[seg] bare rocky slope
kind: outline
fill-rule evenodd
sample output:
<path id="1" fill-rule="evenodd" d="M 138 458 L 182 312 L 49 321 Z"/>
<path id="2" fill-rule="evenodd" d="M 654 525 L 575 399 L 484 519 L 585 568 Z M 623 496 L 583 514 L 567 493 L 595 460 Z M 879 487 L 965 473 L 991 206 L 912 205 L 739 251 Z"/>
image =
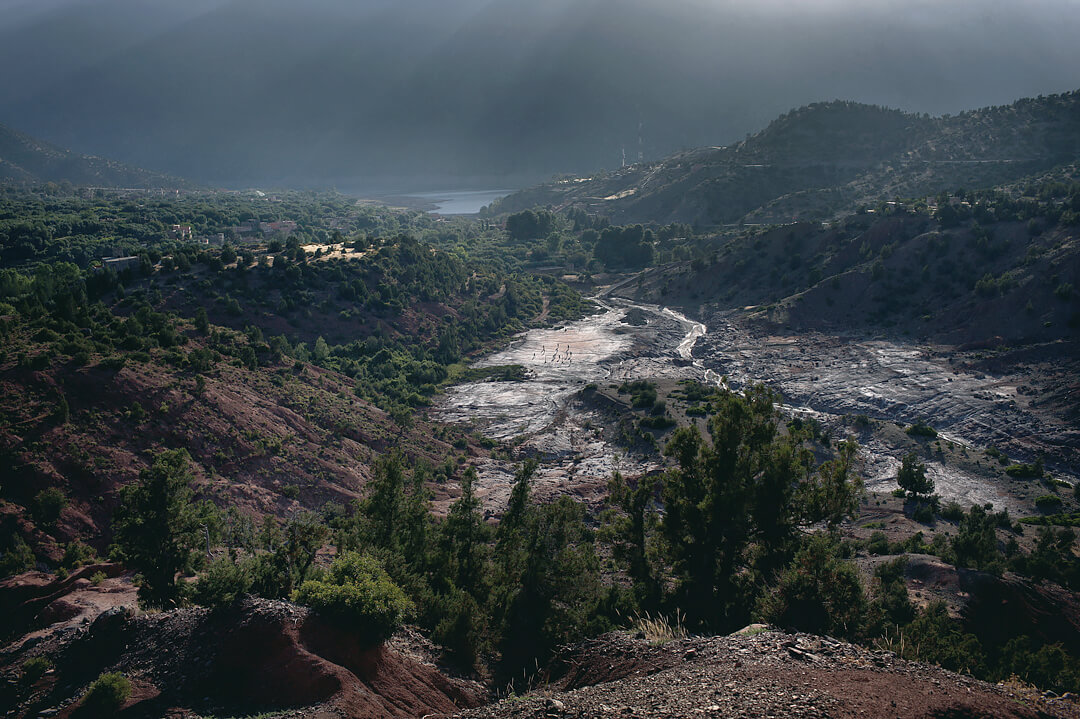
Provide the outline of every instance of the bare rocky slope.
<path id="1" fill-rule="evenodd" d="M 0 410 L 12 421 L 0 431 L 0 452 L 7 494 L 0 506 L 0 530 L 22 534 L 37 554 L 58 563 L 65 543 L 80 539 L 103 553 L 110 538 L 109 525 L 120 487 L 134 480 L 159 448 L 185 447 L 194 459 L 195 483 L 200 496 L 254 515 L 291 516 L 303 508 L 317 509 L 330 500 L 344 505 L 361 496 L 374 457 L 396 446 L 411 456 L 437 463 L 453 451 L 448 443 L 436 437 L 436 428 L 420 419 L 407 431 L 394 424 L 385 412 L 354 396 L 349 378 L 308 364 L 295 370 L 251 369 L 221 363 L 198 390 L 189 374 L 156 362 L 130 362 L 121 369 L 63 364 L 41 370 L 24 370 L 9 365 L 0 370 Z M 61 486 L 70 499 L 52 531 L 38 524 L 32 512 L 24 510 L 42 488 Z M 64 391 L 73 420 L 63 423 L 50 419 L 57 391 Z M 446 499 L 442 485 L 436 497 Z"/>

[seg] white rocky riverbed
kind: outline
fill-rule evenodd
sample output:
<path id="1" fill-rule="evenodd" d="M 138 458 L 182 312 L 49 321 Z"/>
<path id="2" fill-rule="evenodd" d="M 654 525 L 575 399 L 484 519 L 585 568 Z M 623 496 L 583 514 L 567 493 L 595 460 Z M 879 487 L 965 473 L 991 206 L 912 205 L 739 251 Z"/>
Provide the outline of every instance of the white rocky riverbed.
<path id="1" fill-rule="evenodd" d="M 905 426 L 922 420 L 936 427 L 942 440 L 960 445 L 973 457 L 981 457 L 985 447 L 993 444 L 1020 461 L 1032 461 L 1040 455 L 1065 459 L 1052 462 L 1055 476 L 1072 482 L 1077 480 L 1077 469 L 1068 446 L 1070 430 L 1045 414 L 1033 412 L 1016 390 L 1021 378 L 961 370 L 949 350 L 889 339 L 816 333 L 769 334 L 740 320 L 736 315 L 719 313 L 710 318 L 710 330 L 694 349 L 694 357 L 711 371 L 710 376 L 726 375 L 734 388 L 762 380 L 782 392 L 791 412 L 814 417 L 837 432 L 852 431 L 841 419 L 860 415 Z M 1045 494 L 1045 490 L 987 478 L 984 472 L 969 472 L 951 462 L 924 460 L 943 500 L 955 500 L 964 506 L 990 503 L 1014 513 L 1031 514 L 1034 505 L 1019 494 Z M 876 434 L 863 437 L 864 475 L 868 489 L 885 492 L 893 490 L 900 457 L 909 448 Z"/>
<path id="2" fill-rule="evenodd" d="M 432 413 L 440 421 L 471 424 L 488 437 L 517 444 L 522 451 L 544 458 L 534 485 L 539 494 L 570 493 L 592 502 L 601 499 L 611 474 L 616 470 L 635 475 L 659 468 L 659 463 L 627 455 L 626 450 L 604 440 L 600 415 L 574 398 L 586 384 L 620 383 L 627 379 L 666 377 L 702 379 L 703 370 L 687 361 L 690 349 L 705 327 L 658 306 L 633 304 L 617 299 L 596 301 L 602 312 L 557 328 L 532 330 L 517 337 L 510 346 L 477 362 L 476 366 L 522 365 L 528 374 L 524 381 L 466 383 L 451 388 Z M 487 507 L 497 512 L 507 500 L 516 462 L 485 459 L 478 465 L 478 492 Z M 634 325 L 624 321 L 630 310 L 635 310 Z"/>
<path id="3" fill-rule="evenodd" d="M 725 375 L 735 389 L 761 380 L 784 393 L 787 414 L 816 418 L 839 437 L 853 430 L 843 419 L 862 414 L 903 425 L 926 419 L 939 429 L 942 438 L 979 454 L 991 442 L 1003 447 L 1039 446 L 1038 430 L 1044 420 L 1029 414 L 1017 401 L 1015 380 L 954 370 L 947 357 L 917 346 L 887 340 L 817 335 L 767 335 L 747 329 L 736 318 L 714 315 L 711 328 L 667 308 L 604 297 L 599 313 L 557 328 L 532 330 L 519 336 L 508 347 L 479 361 L 476 366 L 521 365 L 528 371 L 524 381 L 467 383 L 451 388 L 432 413 L 438 420 L 472 425 L 486 436 L 516 445 L 524 453 L 544 458 L 534 488 L 542 495 L 569 493 L 591 502 L 602 500 L 608 479 L 615 470 L 632 475 L 659 469 L 659 459 L 643 459 L 604 439 L 604 419 L 578 397 L 587 383 L 614 384 L 633 379 L 694 379 L 716 384 Z M 984 473 L 969 471 L 943 459 L 925 461 L 942 498 L 966 505 L 991 503 L 1022 515 L 1032 511 L 1031 499 L 1020 497 L 1008 481 L 989 481 Z M 862 433 L 863 473 L 868 489 L 884 493 L 892 490 L 906 440 Z M 516 463 L 502 459 L 483 459 L 478 466 L 478 493 L 491 511 L 499 511 L 507 499 Z M 1067 470 L 1055 474 L 1073 482 L 1077 478 Z"/>

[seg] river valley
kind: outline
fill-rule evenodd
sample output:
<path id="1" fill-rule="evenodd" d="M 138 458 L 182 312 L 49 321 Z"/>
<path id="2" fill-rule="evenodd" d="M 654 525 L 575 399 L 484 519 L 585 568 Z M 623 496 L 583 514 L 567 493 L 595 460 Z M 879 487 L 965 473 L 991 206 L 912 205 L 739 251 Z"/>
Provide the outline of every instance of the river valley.
<path id="1" fill-rule="evenodd" d="M 942 500 L 1007 508 L 1013 514 L 1034 514 L 1034 498 L 1045 491 L 1038 482 L 1013 480 L 985 450 L 990 444 L 1024 462 L 1043 455 L 1054 476 L 1072 483 L 1077 480 L 1078 435 L 1074 428 L 1038 408 L 1024 393 L 1022 378 L 964 369 L 946 349 L 907 344 L 891 339 L 809 333 L 779 335 L 752 324 L 736 313 L 715 313 L 703 324 L 668 308 L 608 296 L 596 300 L 599 312 L 561 327 L 526 331 L 503 350 L 478 361 L 477 366 L 522 365 L 528 374 L 523 381 L 467 383 L 452 388 L 433 412 L 439 420 L 470 424 L 483 434 L 516 447 L 514 459 L 483 459 L 478 467 L 478 491 L 488 509 L 498 513 L 508 496 L 516 460 L 535 455 L 544 460 L 534 486 L 541 496 L 568 493 L 593 504 L 602 500 L 612 471 L 635 476 L 663 468 L 663 456 L 630 452 L 614 436 L 611 420 L 581 393 L 588 383 L 609 387 L 627 380 L 645 379 L 673 384 L 682 378 L 715 384 L 725 379 L 734 390 L 755 382 L 764 382 L 783 393 L 786 415 L 817 419 L 835 438 L 853 436 L 861 443 L 861 472 L 869 492 L 887 495 L 894 487 L 901 456 L 920 447 L 902 428 L 925 420 L 940 432 L 936 441 L 922 440 L 922 458 Z"/>

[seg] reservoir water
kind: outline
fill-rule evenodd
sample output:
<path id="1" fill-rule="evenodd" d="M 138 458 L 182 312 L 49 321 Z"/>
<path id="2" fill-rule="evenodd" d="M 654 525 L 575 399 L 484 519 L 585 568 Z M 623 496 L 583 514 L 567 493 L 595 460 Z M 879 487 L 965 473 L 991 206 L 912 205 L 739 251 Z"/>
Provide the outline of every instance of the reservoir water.
<path id="1" fill-rule="evenodd" d="M 436 206 L 433 212 L 444 215 L 461 215 L 478 213 L 482 207 L 490 204 L 496 200 L 511 194 L 514 190 L 506 189 L 499 189 L 495 190 L 470 190 L 411 193 L 407 196 L 424 200 Z"/>

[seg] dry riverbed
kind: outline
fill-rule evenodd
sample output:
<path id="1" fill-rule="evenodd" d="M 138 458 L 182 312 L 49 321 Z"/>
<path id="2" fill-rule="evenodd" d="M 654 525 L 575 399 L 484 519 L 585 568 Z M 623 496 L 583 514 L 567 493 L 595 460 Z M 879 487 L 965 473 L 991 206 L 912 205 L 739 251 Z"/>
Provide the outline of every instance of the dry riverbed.
<path id="1" fill-rule="evenodd" d="M 883 495 L 893 490 L 901 456 L 912 451 L 919 455 L 943 500 L 1007 508 L 1014 516 L 1035 514 L 1034 498 L 1049 491 L 1042 481 L 1009 478 L 1002 463 L 984 453 L 991 444 L 1017 461 L 1030 462 L 1042 455 L 1055 478 L 1075 483 L 1080 473 L 1080 442 L 1076 432 L 1023 393 L 1024 377 L 975 371 L 948 348 L 924 347 L 891 339 L 768 331 L 733 312 L 714 313 L 704 325 L 667 308 L 608 297 L 597 300 L 601 312 L 561 327 L 528 331 L 517 338 L 509 347 L 478 362 L 478 366 L 521 365 L 527 372 L 523 381 L 465 383 L 452 388 L 432 413 L 437 420 L 469 425 L 515 450 L 478 463 L 478 491 L 488 510 L 497 513 L 505 506 L 518 460 L 533 455 L 544 460 L 534 486 L 539 495 L 571 494 L 592 503 L 601 501 L 613 470 L 634 476 L 661 469 L 661 456 L 631 452 L 611 440 L 611 417 L 583 398 L 581 390 L 591 383 L 605 390 L 626 380 L 647 379 L 671 386 L 683 378 L 716 384 L 725 376 L 733 389 L 762 381 L 783 393 L 786 415 L 818 420 L 836 438 L 855 435 L 862 448 L 862 471 L 868 490 Z M 911 437 L 902 428 L 916 422 L 928 422 L 940 432 L 935 439 Z"/>
<path id="2" fill-rule="evenodd" d="M 1080 465 L 1080 439 L 1074 429 L 1049 412 L 1041 411 L 1019 390 L 1027 378 L 1007 373 L 993 374 L 967 369 L 964 357 L 947 348 L 915 345 L 891 339 L 806 332 L 796 334 L 778 333 L 746 321 L 736 313 L 726 312 L 710 316 L 708 332 L 694 347 L 694 357 L 713 373 L 727 376 L 733 388 L 762 380 L 782 392 L 791 412 L 818 420 L 838 434 L 856 432 L 862 445 L 867 489 L 884 493 L 893 490 L 900 458 L 910 450 L 919 454 L 943 499 L 964 505 L 992 503 L 1013 513 L 1034 514 L 1034 497 L 1048 492 L 1041 482 L 1008 478 L 1002 464 L 984 453 L 992 445 L 1017 461 L 1030 462 L 1043 455 L 1053 477 L 1075 483 Z M 905 435 L 899 427 L 923 421 L 938 429 L 938 440 L 922 440 Z M 860 430 L 851 421 L 860 414 L 874 421 Z"/>
<path id="3" fill-rule="evenodd" d="M 599 301 L 601 312 L 561 327 L 528 331 L 516 339 L 508 348 L 478 361 L 477 366 L 522 365 L 528 374 L 524 381 L 478 382 L 462 384 L 451 389 L 433 413 L 437 420 L 473 425 L 486 436 L 514 445 L 520 455 L 538 456 L 544 460 L 534 485 L 540 495 L 571 494 L 589 501 L 599 501 L 614 470 L 637 476 L 659 468 L 659 459 L 635 456 L 605 439 L 603 416 L 580 399 L 580 391 L 589 383 L 606 385 L 638 378 L 701 379 L 704 371 L 684 359 L 693 343 L 680 347 L 691 333 L 700 334 L 699 325 L 663 308 L 614 300 Z M 489 459 L 479 463 L 477 492 L 489 510 L 500 512 L 508 497 L 516 462 L 504 459 Z"/>

